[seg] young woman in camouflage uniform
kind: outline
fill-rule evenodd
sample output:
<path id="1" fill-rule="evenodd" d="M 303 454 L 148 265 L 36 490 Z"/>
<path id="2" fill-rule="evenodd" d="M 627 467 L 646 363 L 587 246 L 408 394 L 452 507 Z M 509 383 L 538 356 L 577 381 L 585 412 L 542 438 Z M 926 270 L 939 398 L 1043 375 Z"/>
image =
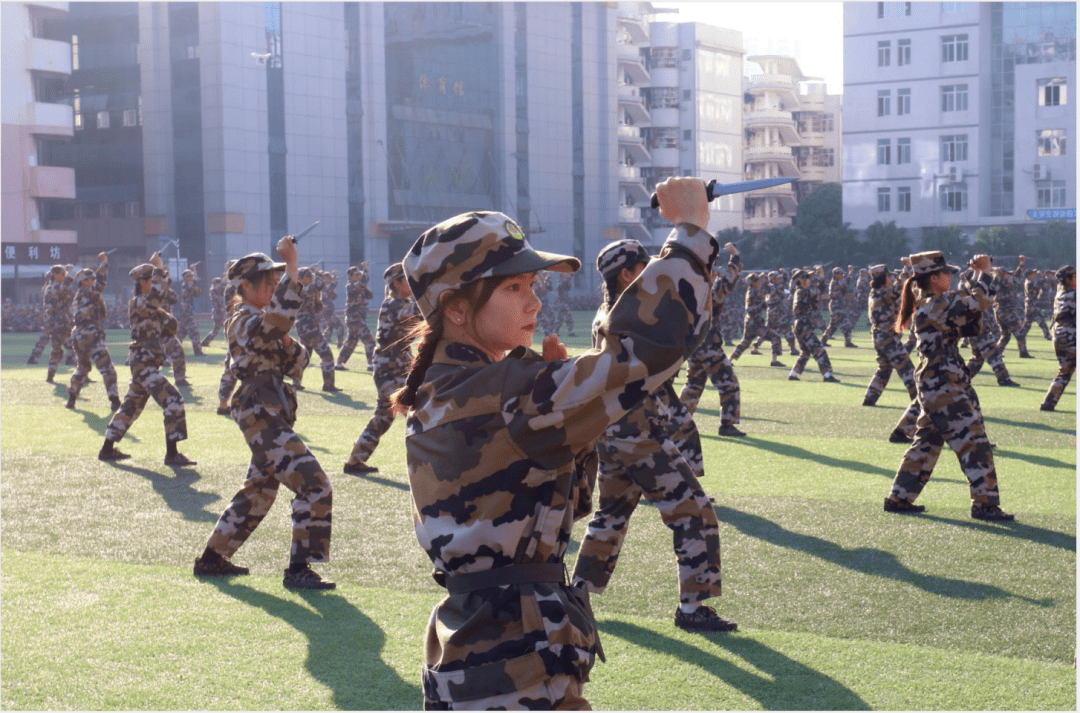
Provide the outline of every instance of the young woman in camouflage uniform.
<path id="1" fill-rule="evenodd" d="M 1015 387 L 1020 385 L 1012 380 L 1004 360 L 1004 346 L 1001 340 L 1001 331 L 994 309 L 987 309 L 982 313 L 981 327 L 978 333 L 970 335 L 970 344 L 973 356 L 966 364 L 971 380 L 978 374 L 985 363 L 990 364 L 999 386 Z M 989 288 L 992 302 L 998 288 L 997 279 L 1003 276 L 1003 270 L 993 270 L 994 278 Z M 967 283 L 972 277 L 972 270 L 966 270 L 962 280 Z"/>
<path id="2" fill-rule="evenodd" d="M 227 348 L 221 376 L 219 380 L 219 405 L 216 411 L 217 415 L 231 415 L 230 399 L 237 382 L 237 377 L 232 368 L 229 350 Z M 229 271 L 236 261 L 230 259 L 226 264 L 226 272 L 222 294 L 225 306 L 226 320 L 232 313 L 238 301 L 236 297 L 241 282 L 228 278 Z"/>
<path id="3" fill-rule="evenodd" d="M 54 383 L 54 378 L 64 354 L 65 347 L 69 349 L 68 360 L 73 356 L 70 343 L 71 329 L 69 312 L 74 292 L 73 286 L 74 278 L 62 265 L 54 265 L 50 271 L 50 278 L 43 289 L 43 301 L 45 312 L 45 328 L 27 363 L 35 364 L 51 339 L 52 347 L 48 360 L 47 382 Z"/>
<path id="4" fill-rule="evenodd" d="M 207 347 L 223 328 L 227 315 L 224 292 L 225 288 L 225 284 L 221 277 L 214 277 L 210 287 L 209 292 L 211 303 L 211 316 L 213 324 L 212 328 L 202 341 L 202 346 Z"/>
<path id="5" fill-rule="evenodd" d="M 232 413 L 252 453 L 245 483 L 218 520 L 201 556 L 196 558 L 193 571 L 196 576 L 223 576 L 247 574 L 248 570 L 229 561 L 265 517 L 276 498 L 281 484 L 293 492 L 290 563 L 284 574 L 283 585 L 290 589 L 317 590 L 332 589 L 337 585 L 321 577 L 309 565 L 328 561 L 331 537 L 332 487 L 316 459 L 293 429 L 297 407 L 295 391 L 284 379 L 301 372 L 308 362 L 307 350 L 289 335 L 302 301 L 298 276 L 296 247 L 291 236 L 284 236 L 276 246 L 285 263 L 274 263 L 263 253 L 253 253 L 237 260 L 230 270 L 229 278 L 240 281 L 239 294 L 243 302 L 235 307 L 226 327 L 231 365 L 241 383 L 231 401 Z M 279 268 L 285 267 L 285 275 L 278 280 Z"/>
<path id="6" fill-rule="evenodd" d="M 118 410 L 121 405 L 118 394 L 117 375 L 109 352 L 105 345 L 104 323 L 106 315 L 106 307 L 101 294 L 107 284 L 108 274 L 108 256 L 103 252 L 98 255 L 101 264 L 96 272 L 87 268 L 81 269 L 74 279 L 78 289 L 73 302 L 73 319 L 72 342 L 77 355 L 77 365 L 69 383 L 67 408 L 73 409 L 82 387 L 89 381 L 88 376 L 93 362 L 102 376 L 112 411 Z"/>
<path id="7" fill-rule="evenodd" d="M 1055 351 L 1059 364 L 1059 372 L 1050 387 L 1040 407 L 1042 411 L 1054 411 L 1063 392 L 1070 382 L 1076 366 L 1076 269 L 1072 266 L 1066 266 L 1059 269 L 1056 274 L 1059 284 L 1054 304 L 1053 330 Z"/>
<path id="8" fill-rule="evenodd" d="M 629 520 L 642 496 L 657 507 L 666 526 L 673 531 L 673 544 L 678 564 L 680 604 L 676 609 L 675 624 L 688 631 L 733 631 L 737 625 L 719 617 L 713 608 L 701 605 L 703 600 L 721 595 L 721 567 L 718 522 L 710 500 L 673 439 L 676 430 L 669 408 L 658 394 L 666 388 L 666 383 L 613 425 L 597 440 L 599 507 L 590 520 L 570 582 L 592 593 L 603 593 L 613 573 L 628 529 Z M 597 268 L 603 277 L 605 300 L 594 321 L 594 349 L 603 347 L 597 329 L 619 295 L 641 274 L 651 258 L 637 240 L 622 240 L 608 245 L 597 257 Z"/>
<path id="9" fill-rule="evenodd" d="M 374 296 L 368 285 L 367 262 L 360 265 L 349 267 L 347 273 L 346 300 L 346 322 L 348 333 L 344 345 L 339 352 L 335 370 L 346 370 L 345 365 L 351 356 L 358 343 L 362 342 L 365 350 L 368 371 L 373 371 L 373 354 L 376 347 L 375 340 L 367 324 L 368 308 L 369 302 Z"/>
<path id="10" fill-rule="evenodd" d="M 868 315 L 877 357 L 878 368 L 871 380 L 864 397 L 863 406 L 874 406 L 888 383 L 894 369 L 902 380 L 912 400 L 916 399 L 916 387 L 914 379 L 914 366 L 895 329 L 901 286 L 895 282 L 883 263 L 870 268 L 871 292 L 868 301 Z"/>
<path id="11" fill-rule="evenodd" d="M 817 302 L 812 293 L 812 273 L 801 269 L 794 272 L 796 288 L 793 303 L 793 330 L 801 349 L 800 355 L 789 374 L 789 380 L 797 381 L 802 373 L 811 356 L 816 360 L 825 382 L 840 383 L 832 373 L 831 364 L 826 350 L 814 333 L 814 321 L 817 311 Z"/>
<path id="12" fill-rule="evenodd" d="M 335 386 L 334 358 L 327 339 L 321 328 L 320 317 L 323 309 L 321 296 L 323 285 L 323 280 L 316 267 L 313 266 L 299 270 L 299 281 L 302 286 L 302 304 L 295 321 L 297 334 L 300 342 L 308 351 L 318 354 L 321 360 L 320 364 L 323 381 L 322 391 L 332 393 L 341 391 Z M 293 379 L 294 388 L 302 390 L 303 369 Z"/>
<path id="13" fill-rule="evenodd" d="M 167 273 L 159 253 L 155 252 L 150 263 L 137 266 L 128 273 L 135 282 L 135 294 L 129 303 L 129 321 L 132 340 L 129 347 L 128 364 L 132 374 L 125 400 L 109 422 L 104 443 L 98 455 L 99 460 L 109 461 L 126 459 L 130 456 L 114 448 L 142 412 L 151 396 L 163 409 L 166 446 L 165 465 L 177 467 L 196 464 L 177 450 L 177 442 L 187 439 L 186 418 L 183 397 L 176 388 L 159 370 L 165 359 L 164 345 L 167 340 L 176 338 L 177 324 L 175 318 L 160 305 L 166 288 Z"/>
<path id="14" fill-rule="evenodd" d="M 430 619 L 422 678 L 426 709 L 536 708 L 541 709 L 589 709 L 582 690 L 599 647 L 585 592 L 565 582 L 563 561 L 574 521 L 591 513 L 590 472 L 595 469 L 594 440 L 673 375 L 696 346 L 708 321 L 709 274 L 719 246 L 701 226 L 708 221 L 708 202 L 700 179 L 671 178 L 657 187 L 662 215 L 677 224 L 658 259 L 622 294 L 597 329 L 603 347 L 568 360 L 556 337 L 544 341 L 544 356 L 530 351 L 540 303 L 530 287 L 539 269 L 576 270 L 577 259 L 535 252 L 515 223 L 499 213 L 471 213 L 448 220 L 422 234 L 403 262 L 424 319 L 418 352 L 405 388 L 395 396 L 397 408 L 409 408 L 406 445 L 417 538 L 436 567 L 435 579 L 448 588 L 448 596 L 436 606 Z"/>
<path id="15" fill-rule="evenodd" d="M 896 329 L 900 334 L 914 318 L 920 362 L 916 371 L 917 397 L 920 408 L 914 442 L 907 450 L 884 504 L 884 511 L 894 513 L 920 513 L 926 508 L 914 503 L 932 474 L 943 446 L 947 442 L 957 455 L 962 470 L 969 480 L 972 501 L 971 516 L 978 520 L 1011 521 L 1014 516 L 1001 510 L 993 455 L 978 407 L 972 402 L 969 376 L 957 346 L 962 330 L 978 320 L 991 303 L 990 288 L 992 281 L 989 256 L 977 254 L 971 263 L 974 273 L 971 283 L 955 291 L 950 290 L 950 274 L 960 270 L 947 264 L 940 250 L 910 255 L 913 276 L 905 281 Z"/>
<path id="16" fill-rule="evenodd" d="M 764 277 L 762 273 L 752 273 L 746 277 L 747 287 L 745 298 L 745 310 L 742 340 L 735 347 L 730 357 L 731 361 L 737 360 L 746 349 L 750 348 L 755 338 L 763 338 L 767 335 L 764 316 L 766 292 L 767 288 Z M 756 347 L 749 352 L 754 355 L 761 355 Z"/>
<path id="17" fill-rule="evenodd" d="M 361 474 L 377 472 L 378 468 L 367 463 L 382 437 L 392 425 L 395 415 L 391 402 L 391 395 L 404 385 L 412 358 L 407 337 L 415 321 L 416 309 L 402 266 L 399 262 L 390 266 L 384 273 L 386 288 L 385 298 L 379 311 L 378 344 L 374 357 L 374 380 L 379 395 L 375 412 L 354 444 L 349 458 L 342 469 L 345 474 Z"/>
<path id="18" fill-rule="evenodd" d="M 1003 353 L 1011 339 L 1015 334 L 1020 356 L 1030 358 L 1027 352 L 1024 307 L 1024 289 L 1026 256 L 1020 254 L 1018 266 L 1012 270 L 1003 270 L 994 282 L 997 292 L 995 296 L 994 310 L 1001 331 L 997 345 Z"/>
<path id="19" fill-rule="evenodd" d="M 179 336 L 182 342 L 184 338 L 190 338 L 194 356 L 203 356 L 202 345 L 199 335 L 198 325 L 194 315 L 194 300 L 203 292 L 198 285 L 199 279 L 197 273 L 194 269 L 185 269 L 182 274 L 182 281 L 180 293 Z"/>
<path id="20" fill-rule="evenodd" d="M 332 342 L 335 331 L 337 332 L 337 348 L 341 349 L 345 334 L 345 325 L 336 312 L 337 289 L 339 280 L 337 270 L 322 273 L 325 285 L 322 296 L 323 310 L 321 315 L 325 337 L 328 342 Z"/>

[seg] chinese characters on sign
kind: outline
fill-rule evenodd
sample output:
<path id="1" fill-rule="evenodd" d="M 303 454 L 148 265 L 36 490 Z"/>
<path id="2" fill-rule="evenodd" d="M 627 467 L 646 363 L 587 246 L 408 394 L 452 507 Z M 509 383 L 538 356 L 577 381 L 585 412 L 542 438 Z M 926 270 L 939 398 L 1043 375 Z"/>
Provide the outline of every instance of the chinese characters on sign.
<path id="1" fill-rule="evenodd" d="M 1035 209 L 1027 211 L 1027 218 L 1034 220 L 1076 220 L 1076 209 L 1052 208 L 1054 209 Z"/>
<path id="2" fill-rule="evenodd" d="M 3 245 L 3 262 L 9 264 L 34 264 L 73 263 L 78 259 L 78 246 L 74 244 L 53 245 L 16 243 Z"/>
<path id="3" fill-rule="evenodd" d="M 451 90 L 454 95 L 460 97 L 464 96 L 465 90 L 463 80 L 455 80 L 451 86 Z M 447 94 L 448 77 L 437 77 L 436 82 L 437 89 L 441 95 Z M 425 74 L 421 74 L 418 79 L 420 91 L 426 91 L 432 86 L 429 77 Z"/>

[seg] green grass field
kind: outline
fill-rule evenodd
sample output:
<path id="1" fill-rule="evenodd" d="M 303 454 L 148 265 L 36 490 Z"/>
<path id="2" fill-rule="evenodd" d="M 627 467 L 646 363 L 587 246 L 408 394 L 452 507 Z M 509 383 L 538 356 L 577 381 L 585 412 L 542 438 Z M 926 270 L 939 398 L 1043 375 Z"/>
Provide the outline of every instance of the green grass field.
<path id="1" fill-rule="evenodd" d="M 947 449 L 920 500 L 929 510 L 922 517 L 883 514 L 882 503 L 905 448 L 886 441 L 908 398 L 896 377 L 875 409 L 859 406 L 875 364 L 868 333 L 856 332 L 857 349 L 829 348 L 840 384 L 823 384 L 812 363 L 802 382 L 787 382 L 787 370 L 768 367 L 769 356 L 744 355 L 735 366 L 742 385 L 742 439 L 719 439 L 717 393 L 707 390 L 697 418 L 705 450 L 705 490 L 716 499 L 724 561 L 724 596 L 712 603 L 741 628 L 730 635 L 691 635 L 673 626 L 678 581 L 670 534 L 650 506 L 639 507 L 610 587 L 593 601 L 608 661 L 595 667 L 585 695 L 598 710 L 867 709 L 906 710 L 1076 710 L 1076 385 L 1072 383 L 1055 414 L 1037 410 L 1057 367 L 1051 344 L 1033 332 L 1028 336 L 1034 360 L 1019 360 L 1011 347 L 1006 362 L 1021 388 L 999 388 L 987 368 L 976 380 L 996 458 L 1003 508 L 1017 514 L 1015 524 L 989 524 L 970 519 L 967 481 Z M 190 568 L 221 511 L 244 478 L 250 452 L 232 419 L 214 414 L 224 346 L 220 339 L 200 358 L 188 357 L 190 389 L 184 389 L 190 438 L 180 448 L 199 465 L 175 471 L 165 466 L 161 410 L 152 402 L 120 446 L 134 457 L 114 465 L 95 460 L 110 414 L 100 377 L 85 388 L 74 412 L 63 408 L 72 367 L 61 367 L 56 386 L 45 383 L 45 366 L 24 364 L 36 336 L 4 334 L 0 348 L 0 507 L 2 594 L 0 598 L 0 703 L 3 709 L 420 709 L 420 673 L 426 621 L 442 592 L 429 575 L 432 566 L 413 535 L 401 420 L 385 437 L 372 461 L 381 471 L 372 477 L 343 476 L 341 469 L 377 398 L 361 352 L 337 378 L 342 394 L 321 394 L 317 366 L 307 372 L 297 429 L 328 472 L 335 490 L 332 562 L 319 570 L 339 583 L 334 593 L 292 593 L 280 584 L 290 542 L 287 492 L 236 558 L 253 574 L 220 582 L 195 580 Z M 125 390 L 127 333 L 114 331 L 109 344 Z M 571 570 L 586 523 L 579 522 L 567 563 Z M 578 311 L 579 335 L 592 316 Z M 569 341 L 573 352 L 587 346 L 580 336 Z"/>

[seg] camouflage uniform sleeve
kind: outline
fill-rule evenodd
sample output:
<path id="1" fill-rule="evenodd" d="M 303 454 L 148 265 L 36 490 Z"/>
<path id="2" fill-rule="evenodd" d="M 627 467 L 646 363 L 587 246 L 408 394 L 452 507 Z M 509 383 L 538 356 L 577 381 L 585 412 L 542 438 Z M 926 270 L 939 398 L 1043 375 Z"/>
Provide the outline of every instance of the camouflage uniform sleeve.
<path id="1" fill-rule="evenodd" d="M 714 297 L 719 298 L 725 297 L 734 287 L 742 270 L 741 259 L 739 253 L 729 254 L 729 259 L 725 268 L 718 273 L 719 280 L 714 289 Z"/>
<path id="2" fill-rule="evenodd" d="M 946 325 L 957 328 L 979 319 L 980 314 L 991 305 L 991 286 L 994 278 L 988 273 L 982 273 L 979 278 L 969 283 L 962 284 L 947 302 L 948 306 L 941 318 Z"/>
<path id="3" fill-rule="evenodd" d="M 574 358 L 546 363 L 534 353 L 524 359 L 511 359 L 525 368 L 506 368 L 503 390 L 503 411 L 513 438 L 523 452 L 552 468 L 567 461 L 669 379 L 698 345 L 709 320 L 709 272 L 717 251 L 717 243 L 707 232 L 692 225 L 683 225 L 672 231 L 658 259 L 652 260 L 638 278 L 623 292 L 597 326 L 598 348 Z"/>
<path id="4" fill-rule="evenodd" d="M 100 264 L 96 271 L 94 288 L 96 292 L 100 293 L 104 291 L 108 281 L 108 263 L 106 262 Z"/>

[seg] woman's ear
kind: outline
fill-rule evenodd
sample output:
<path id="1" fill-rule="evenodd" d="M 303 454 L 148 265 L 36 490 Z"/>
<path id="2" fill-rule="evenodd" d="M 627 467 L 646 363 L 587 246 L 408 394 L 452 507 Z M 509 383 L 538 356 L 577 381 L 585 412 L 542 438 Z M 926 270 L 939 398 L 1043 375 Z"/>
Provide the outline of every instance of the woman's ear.
<path id="1" fill-rule="evenodd" d="M 463 326 L 468 317 L 468 311 L 467 302 L 462 299 L 447 299 L 444 311 L 445 318 L 452 324 L 458 326 Z"/>

